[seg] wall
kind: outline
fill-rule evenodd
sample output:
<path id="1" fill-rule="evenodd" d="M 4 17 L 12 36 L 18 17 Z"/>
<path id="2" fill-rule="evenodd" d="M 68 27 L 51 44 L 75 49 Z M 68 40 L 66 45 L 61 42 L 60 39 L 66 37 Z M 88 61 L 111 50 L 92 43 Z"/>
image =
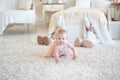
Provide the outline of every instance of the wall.
<path id="1" fill-rule="evenodd" d="M 42 1 L 38 0 L 33 0 L 34 4 L 35 2 L 36 14 L 36 25 L 40 25 L 40 21 L 41 23 L 43 21 L 42 16 Z M 67 4 L 66 2 L 65 7 L 66 8 L 70 7 L 74 5 L 74 1 L 76 0 L 67 0 Z"/>

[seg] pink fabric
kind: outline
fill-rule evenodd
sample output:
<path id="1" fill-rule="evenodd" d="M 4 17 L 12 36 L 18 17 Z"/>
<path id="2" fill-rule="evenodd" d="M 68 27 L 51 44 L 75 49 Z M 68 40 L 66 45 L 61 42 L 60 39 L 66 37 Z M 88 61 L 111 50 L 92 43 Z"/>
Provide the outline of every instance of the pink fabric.
<path id="1" fill-rule="evenodd" d="M 64 55 L 72 55 L 73 54 L 72 51 L 68 46 L 68 42 L 67 42 L 63 44 L 58 44 L 57 40 L 56 40 L 52 42 L 51 43 L 48 47 L 47 51 L 47 55 L 45 56 L 54 56 L 54 50 L 56 45 L 56 48 L 58 52 L 59 56 Z"/>

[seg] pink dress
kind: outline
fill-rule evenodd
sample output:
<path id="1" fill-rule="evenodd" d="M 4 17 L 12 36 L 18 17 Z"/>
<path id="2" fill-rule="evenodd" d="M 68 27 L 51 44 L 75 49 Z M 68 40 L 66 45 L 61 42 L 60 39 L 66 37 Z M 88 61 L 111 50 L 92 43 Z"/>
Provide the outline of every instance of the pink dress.
<path id="1" fill-rule="evenodd" d="M 72 55 L 73 54 L 72 50 L 68 47 L 68 42 L 66 42 L 63 44 L 58 44 L 58 42 L 59 41 L 55 40 L 53 42 L 52 41 L 48 47 L 47 51 L 47 55 L 45 56 L 54 56 L 55 52 L 55 49 L 58 49 L 56 51 L 58 52 L 59 56 L 63 55 L 67 56 L 68 55 Z"/>

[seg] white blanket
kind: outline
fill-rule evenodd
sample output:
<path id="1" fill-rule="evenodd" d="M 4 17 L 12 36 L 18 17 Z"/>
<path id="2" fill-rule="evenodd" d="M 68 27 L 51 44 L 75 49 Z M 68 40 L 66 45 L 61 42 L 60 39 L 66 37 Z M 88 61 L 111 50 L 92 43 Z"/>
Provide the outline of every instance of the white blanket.
<path id="1" fill-rule="evenodd" d="M 82 37 L 86 35 L 86 32 L 84 28 L 84 22 L 83 24 L 84 18 L 84 17 L 88 17 L 94 25 L 96 30 L 97 34 L 98 37 L 102 37 L 103 41 L 102 43 L 107 42 L 111 42 L 111 39 L 109 35 L 107 25 L 107 21 L 105 13 L 103 10 L 104 9 L 99 8 L 101 9 L 97 8 L 92 8 L 82 9 L 74 7 L 73 8 L 69 8 L 69 9 L 58 12 L 52 15 L 49 27 L 49 34 L 53 33 L 55 31 L 56 27 L 60 26 L 64 28 L 68 31 L 68 37 L 71 42 L 73 42 L 77 36 L 78 37 L 84 38 Z M 61 19 L 63 20 L 60 20 Z M 99 36 L 100 35 L 102 36 Z"/>

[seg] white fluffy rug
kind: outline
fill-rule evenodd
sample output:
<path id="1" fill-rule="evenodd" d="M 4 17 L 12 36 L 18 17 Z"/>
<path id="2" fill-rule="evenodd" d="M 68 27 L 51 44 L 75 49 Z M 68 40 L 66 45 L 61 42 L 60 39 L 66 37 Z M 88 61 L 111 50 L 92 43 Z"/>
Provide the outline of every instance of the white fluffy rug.
<path id="1" fill-rule="evenodd" d="M 21 39 L 22 40 L 16 39 L 2 39 L 1 37 L 0 42 L 0 80 L 120 80 L 120 41 L 115 42 L 115 43 L 105 45 L 97 45 L 90 49 L 88 48 L 76 48 L 76 53 L 78 57 L 75 61 L 68 57 L 67 58 L 63 57 L 61 59 L 60 63 L 56 64 L 53 58 L 50 58 L 48 59 L 40 57 L 40 55 L 44 53 L 46 49 L 46 46 L 38 45 L 35 41 L 31 40 L 27 40 Z"/>

